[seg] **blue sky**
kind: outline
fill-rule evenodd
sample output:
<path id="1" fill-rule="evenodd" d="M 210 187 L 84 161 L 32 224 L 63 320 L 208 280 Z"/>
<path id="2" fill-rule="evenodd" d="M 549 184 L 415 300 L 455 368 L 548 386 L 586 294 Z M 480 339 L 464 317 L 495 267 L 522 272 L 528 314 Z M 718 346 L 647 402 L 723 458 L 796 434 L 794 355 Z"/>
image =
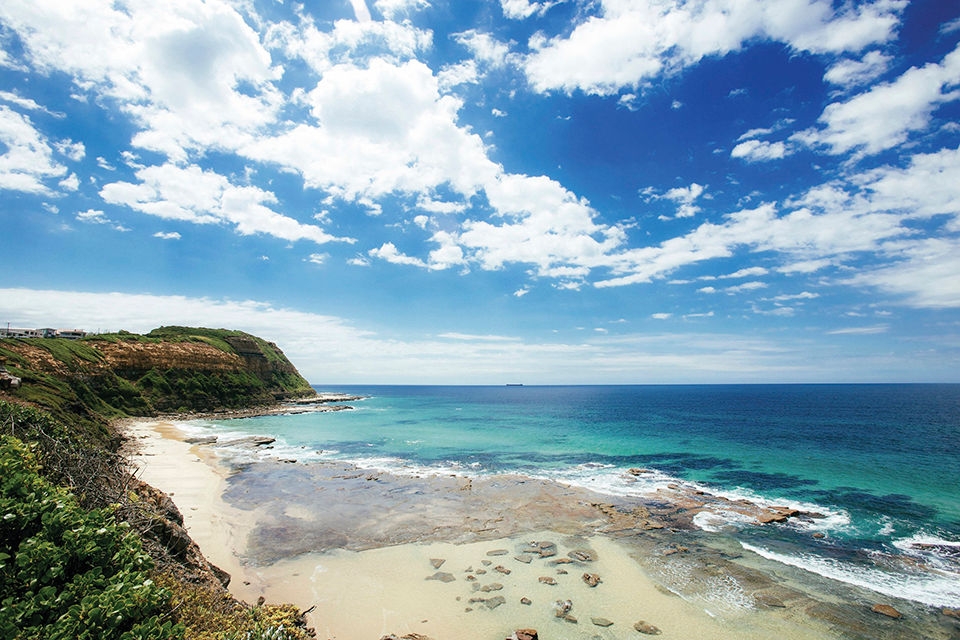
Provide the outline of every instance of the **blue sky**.
<path id="1" fill-rule="evenodd" d="M 275 340 L 313 383 L 615 383 L 960 381 L 960 4 L 940 0 L 849 2 L 818 0 L 567 0 L 336 0 L 301 4 L 276 0 L 87 0 L 5 0 L 0 8 L 0 323 L 136 332 L 171 324 L 238 328 Z"/>

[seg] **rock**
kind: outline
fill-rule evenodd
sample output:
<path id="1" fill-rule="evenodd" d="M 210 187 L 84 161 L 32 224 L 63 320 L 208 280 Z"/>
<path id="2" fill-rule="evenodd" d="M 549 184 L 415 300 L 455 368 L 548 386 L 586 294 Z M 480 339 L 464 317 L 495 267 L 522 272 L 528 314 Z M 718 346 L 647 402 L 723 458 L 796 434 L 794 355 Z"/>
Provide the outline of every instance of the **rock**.
<path id="1" fill-rule="evenodd" d="M 499 591 L 503 589 L 503 585 L 499 583 L 491 583 L 481 587 L 479 591 L 486 592 Z"/>
<path id="2" fill-rule="evenodd" d="M 764 593 L 755 593 L 754 595 L 755 601 L 759 604 L 769 607 L 776 608 L 785 608 L 786 606 L 784 602 L 778 598 L 770 594 Z"/>
<path id="3" fill-rule="evenodd" d="M 479 575 L 484 575 L 487 573 L 485 569 L 477 569 L 475 573 Z"/>
<path id="4" fill-rule="evenodd" d="M 902 618 L 902 614 L 892 606 L 887 604 L 875 604 L 872 608 L 873 613 L 874 612 L 891 618 L 898 619 Z"/>
<path id="5" fill-rule="evenodd" d="M 529 564 L 532 562 L 533 556 L 528 553 L 523 553 L 514 557 L 514 559 L 520 562 L 525 564 Z"/>
<path id="6" fill-rule="evenodd" d="M 490 598 L 485 601 L 486 606 L 491 610 L 496 608 L 501 605 L 505 604 L 506 600 L 503 596 L 495 596 Z"/>
<path id="7" fill-rule="evenodd" d="M 451 573 L 445 572 L 438 572 L 426 578 L 426 580 L 435 580 L 447 583 L 457 580 Z"/>
<path id="8" fill-rule="evenodd" d="M 591 562 L 596 559 L 594 554 L 586 550 L 579 549 L 570 551 L 567 555 L 572 559 L 579 562 Z"/>
<path id="9" fill-rule="evenodd" d="M 560 575 L 568 575 L 569 572 L 564 569 L 560 568 L 557 569 L 557 574 Z"/>
<path id="10" fill-rule="evenodd" d="M 574 562 L 571 558 L 562 557 L 551 561 L 550 564 L 553 565 L 570 564 Z"/>
<path id="11" fill-rule="evenodd" d="M 501 556 L 509 554 L 508 550 L 504 549 L 495 549 L 497 550 L 492 550 L 487 552 L 486 556 Z"/>
<path id="12" fill-rule="evenodd" d="M 200 445 L 213 444 L 217 442 L 217 436 L 210 435 L 212 436 L 197 436 L 185 438 L 183 441 L 188 444 L 195 444 Z"/>
<path id="13" fill-rule="evenodd" d="M 634 629 L 639 632 L 646 635 L 659 635 L 662 633 L 660 629 L 655 626 L 648 623 L 644 621 L 640 621 L 634 624 Z"/>
<path id="14" fill-rule="evenodd" d="M 532 605 L 532 600 L 527 597 L 522 597 L 519 602 L 523 605 Z"/>
<path id="15" fill-rule="evenodd" d="M 613 625 L 614 623 L 608 619 L 601 617 L 592 617 L 591 621 L 595 626 L 604 627 L 608 627 Z"/>
<path id="16" fill-rule="evenodd" d="M 945 616 L 946 616 L 960 619 L 960 610 L 956 609 L 945 608 L 940 612 Z"/>
<path id="17" fill-rule="evenodd" d="M 548 541 L 542 541 L 537 544 L 537 551 L 542 559 L 555 556 L 557 553 L 557 546 L 555 543 Z"/>
<path id="18" fill-rule="evenodd" d="M 596 587 L 601 581 L 600 575 L 596 574 L 584 573 L 582 577 L 583 581 L 590 587 Z"/>
<path id="19" fill-rule="evenodd" d="M 475 581 L 477 580 L 476 576 L 472 575 L 467 575 L 466 578 L 467 581 Z"/>
<path id="20" fill-rule="evenodd" d="M 630 475 L 635 476 L 639 476 L 644 474 L 648 474 L 653 472 L 652 470 L 644 468 L 631 468 L 626 472 Z"/>
<path id="21" fill-rule="evenodd" d="M 763 511 L 757 515 L 756 519 L 761 524 L 778 523 L 783 522 L 792 517 L 800 515 L 800 511 L 793 508 L 781 506 L 773 506 Z"/>
<path id="22" fill-rule="evenodd" d="M 537 629 L 526 628 L 524 629 L 518 629 L 508 638 L 505 640 L 539 640 Z"/>
<path id="23" fill-rule="evenodd" d="M 509 575 L 511 572 L 511 570 L 502 566 L 503 565 L 499 565 L 494 568 L 494 570 L 500 573 L 505 575 Z"/>
<path id="24" fill-rule="evenodd" d="M 488 566 L 492 565 L 492 561 L 488 560 L 482 560 L 481 562 L 484 566 Z"/>
<path id="25" fill-rule="evenodd" d="M 815 532 L 812 537 L 815 539 L 823 539 L 826 537 L 824 533 L 820 532 Z"/>
<path id="26" fill-rule="evenodd" d="M 558 583 L 554 578 L 547 576 L 542 576 L 538 578 L 540 583 L 554 586 Z"/>
<path id="27" fill-rule="evenodd" d="M 445 559 L 434 558 L 429 560 L 434 569 L 438 569 L 445 563 Z"/>
<path id="28" fill-rule="evenodd" d="M 564 617 L 572 610 L 573 606 L 572 600 L 559 600 L 555 601 L 554 606 L 555 617 L 560 618 Z"/>
<path id="29" fill-rule="evenodd" d="M 231 580 L 231 575 L 224 570 L 209 562 L 210 569 L 214 576 L 220 583 L 224 588 L 228 587 Z"/>
<path id="30" fill-rule="evenodd" d="M 578 619 L 574 616 L 570 614 L 566 614 L 561 618 L 565 621 L 574 624 L 578 624 Z"/>

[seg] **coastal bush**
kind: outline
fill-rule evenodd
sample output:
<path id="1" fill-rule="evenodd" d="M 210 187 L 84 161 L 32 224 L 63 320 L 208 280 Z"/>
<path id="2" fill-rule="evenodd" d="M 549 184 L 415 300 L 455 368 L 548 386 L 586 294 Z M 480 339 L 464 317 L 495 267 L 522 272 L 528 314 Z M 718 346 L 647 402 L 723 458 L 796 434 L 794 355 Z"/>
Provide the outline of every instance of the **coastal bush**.
<path id="1" fill-rule="evenodd" d="M 150 559 L 143 551 L 139 540 L 126 523 L 119 522 L 114 509 L 85 510 L 66 489 L 54 485 L 39 474 L 39 466 L 29 448 L 14 436 L 2 435 L 0 439 L 0 637 L 13 639 L 156 640 L 183 637 L 182 627 L 162 618 L 168 610 L 169 593 L 149 579 Z"/>
<path id="2" fill-rule="evenodd" d="M 172 593 L 171 604 L 179 623 L 185 627 L 185 640 L 308 640 L 314 636 L 304 628 L 303 614 L 294 606 L 287 604 L 275 605 L 259 604 L 254 607 L 242 605 L 229 596 L 227 592 L 213 588 L 208 585 L 189 583 L 167 573 L 157 576 L 156 581 Z"/>

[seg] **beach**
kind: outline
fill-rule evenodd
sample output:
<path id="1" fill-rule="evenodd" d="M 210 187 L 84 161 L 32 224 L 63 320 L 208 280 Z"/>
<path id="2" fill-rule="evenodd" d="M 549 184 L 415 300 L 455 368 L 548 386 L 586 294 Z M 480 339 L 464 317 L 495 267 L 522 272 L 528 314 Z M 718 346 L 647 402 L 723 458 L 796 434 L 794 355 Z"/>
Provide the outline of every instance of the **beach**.
<path id="1" fill-rule="evenodd" d="M 786 580 L 730 561 L 739 555 L 733 550 L 704 547 L 681 526 L 696 510 L 684 509 L 684 500 L 705 499 L 678 493 L 652 509 L 560 483 L 519 476 L 466 477 L 454 474 L 400 476 L 340 462 L 305 464 L 267 455 L 252 463 L 226 465 L 213 446 L 186 442 L 182 424 L 144 421 L 129 425 L 127 434 L 137 445 L 132 461 L 143 480 L 170 495 L 183 513 L 185 527 L 207 559 L 231 574 L 230 592 L 243 601 L 290 602 L 310 612 L 307 620 L 321 638 L 356 640 L 413 634 L 438 640 L 457 638 L 506 638 L 517 628 L 536 628 L 542 638 L 642 638 L 642 629 L 665 638 L 740 639 L 779 638 L 911 637 L 909 627 L 870 610 L 871 601 L 840 603 L 815 599 Z"/>

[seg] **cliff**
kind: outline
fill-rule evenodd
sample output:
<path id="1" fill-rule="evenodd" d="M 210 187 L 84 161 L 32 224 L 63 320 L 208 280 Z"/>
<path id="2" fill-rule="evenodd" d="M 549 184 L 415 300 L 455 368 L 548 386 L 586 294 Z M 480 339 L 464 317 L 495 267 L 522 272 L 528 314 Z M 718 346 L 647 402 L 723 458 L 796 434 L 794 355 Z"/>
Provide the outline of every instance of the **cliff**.
<path id="1" fill-rule="evenodd" d="M 276 345 L 241 331 L 163 326 L 143 336 L 124 332 L 81 339 L 0 339 L 0 367 L 6 384 L 0 384 L 0 513 L 6 514 L 0 524 L 0 638 L 72 637 L 108 640 L 136 637 L 202 640 L 279 637 L 301 640 L 315 636 L 300 611 L 289 605 L 247 605 L 233 599 L 225 589 L 230 577 L 209 563 L 185 531 L 181 515 L 169 497 L 139 480 L 120 449 L 124 437 L 115 427 L 118 418 L 169 413 L 250 409 L 316 393 Z"/>
<path id="2" fill-rule="evenodd" d="M 163 413 L 220 411 L 226 409 L 241 409 L 275 403 L 281 400 L 312 395 L 314 391 L 275 344 L 244 332 L 219 329 L 162 327 L 144 335 L 123 332 L 89 337 L 81 340 L 51 339 L 0 339 L 0 362 L 11 375 L 20 379 L 20 388 L 6 387 L 0 393 L 13 399 L 39 406 L 69 422 L 80 420 L 92 425 L 127 416 L 151 416 Z"/>

